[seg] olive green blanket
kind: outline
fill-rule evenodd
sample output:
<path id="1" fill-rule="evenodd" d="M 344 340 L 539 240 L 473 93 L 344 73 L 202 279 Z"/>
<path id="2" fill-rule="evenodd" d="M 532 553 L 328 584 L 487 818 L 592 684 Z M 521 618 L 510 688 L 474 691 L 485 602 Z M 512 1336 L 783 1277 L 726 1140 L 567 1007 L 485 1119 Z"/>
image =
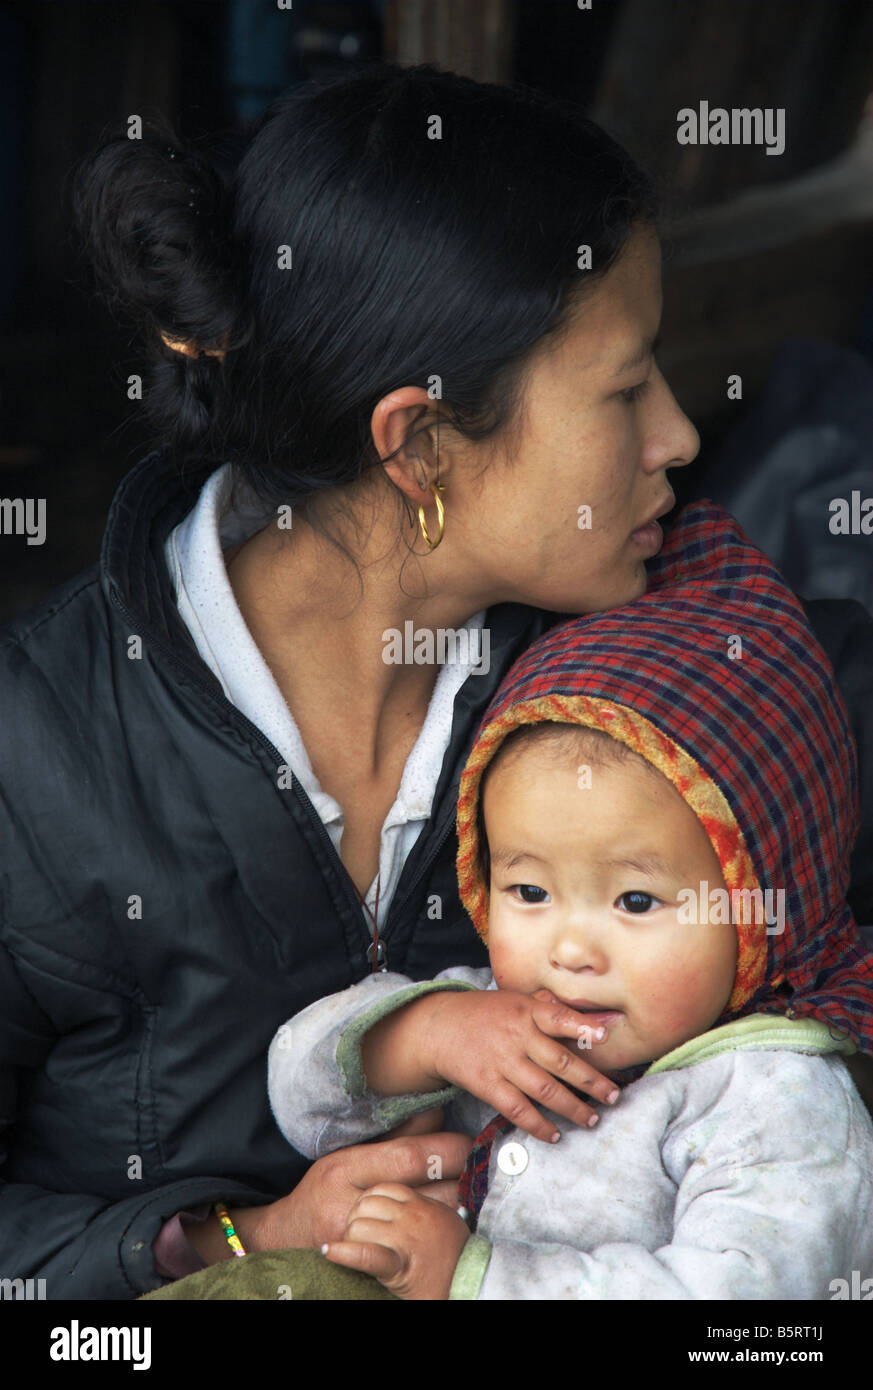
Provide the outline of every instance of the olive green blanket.
<path id="1" fill-rule="evenodd" d="M 372 1277 L 332 1263 L 323 1257 L 319 1251 L 308 1249 L 290 1249 L 282 1251 L 263 1251 L 225 1260 L 141 1296 L 140 1300 L 264 1300 L 324 1301 L 397 1300 L 395 1296 Z"/>

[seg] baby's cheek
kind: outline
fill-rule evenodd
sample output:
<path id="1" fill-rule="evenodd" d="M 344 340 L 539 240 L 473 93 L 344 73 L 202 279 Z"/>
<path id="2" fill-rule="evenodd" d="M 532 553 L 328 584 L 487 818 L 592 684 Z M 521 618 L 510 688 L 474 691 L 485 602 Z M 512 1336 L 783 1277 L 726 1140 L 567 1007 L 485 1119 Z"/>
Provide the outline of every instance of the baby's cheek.
<path id="1" fill-rule="evenodd" d="M 701 988 L 708 983 L 702 972 L 686 969 L 677 975 L 676 969 L 656 968 L 648 971 L 641 991 L 644 998 L 647 1012 L 666 1031 L 679 1033 L 698 1029 L 702 1003 Z"/>
<path id="2" fill-rule="evenodd" d="M 490 960 L 492 972 L 499 988 L 508 989 L 525 989 L 523 978 L 524 973 L 516 952 L 507 944 L 498 942 L 490 946 Z"/>

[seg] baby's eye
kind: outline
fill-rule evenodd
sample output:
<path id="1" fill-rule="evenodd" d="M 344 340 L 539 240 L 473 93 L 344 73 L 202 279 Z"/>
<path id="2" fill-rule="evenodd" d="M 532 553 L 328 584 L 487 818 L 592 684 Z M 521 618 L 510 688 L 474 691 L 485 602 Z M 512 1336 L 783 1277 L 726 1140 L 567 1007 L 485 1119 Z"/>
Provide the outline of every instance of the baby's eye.
<path id="1" fill-rule="evenodd" d="M 658 904 L 662 901 L 651 894 L 639 890 L 631 890 L 621 895 L 616 901 L 620 904 L 626 899 L 628 905 L 622 909 L 633 914 L 640 915 L 646 913 L 652 904 Z"/>
<path id="2" fill-rule="evenodd" d="M 541 903 L 547 900 L 549 896 L 546 891 L 534 885 L 524 884 L 518 884 L 511 887 L 509 891 L 514 894 L 516 893 L 520 895 L 522 901 L 529 904 Z"/>

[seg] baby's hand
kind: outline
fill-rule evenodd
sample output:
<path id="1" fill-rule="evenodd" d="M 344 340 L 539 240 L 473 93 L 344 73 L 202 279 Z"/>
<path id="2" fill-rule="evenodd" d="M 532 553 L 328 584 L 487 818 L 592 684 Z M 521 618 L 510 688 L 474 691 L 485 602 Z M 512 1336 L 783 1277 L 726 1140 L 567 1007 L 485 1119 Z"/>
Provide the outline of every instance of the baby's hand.
<path id="1" fill-rule="evenodd" d="M 371 1274 L 393 1293 L 406 1300 L 444 1300 L 448 1297 L 456 1264 L 470 1234 L 466 1224 L 456 1212 L 444 1204 L 401 1184 L 386 1183 L 375 1186 L 364 1192 L 350 1211 L 343 1241 L 322 1245 L 322 1253 L 333 1262 Z"/>
<path id="2" fill-rule="evenodd" d="M 434 993 L 427 998 L 426 1030 L 419 1055 L 430 1059 L 435 1079 L 458 1085 L 491 1105 L 512 1123 L 538 1139 L 554 1142 L 559 1136 L 552 1123 L 540 1116 L 530 1099 L 581 1126 L 588 1126 L 597 1112 L 572 1094 L 569 1085 L 611 1104 L 619 1095 L 616 1085 L 555 1038 L 589 1039 L 590 1030 L 579 1013 L 559 1002 L 545 990 L 533 995 L 497 990 Z"/>

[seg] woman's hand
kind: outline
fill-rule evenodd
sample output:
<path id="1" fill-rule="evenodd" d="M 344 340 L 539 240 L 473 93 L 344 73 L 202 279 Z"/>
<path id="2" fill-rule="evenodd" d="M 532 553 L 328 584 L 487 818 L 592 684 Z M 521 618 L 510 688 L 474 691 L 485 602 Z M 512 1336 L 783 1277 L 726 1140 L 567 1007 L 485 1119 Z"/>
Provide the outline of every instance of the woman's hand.
<path id="1" fill-rule="evenodd" d="M 352 1208 L 342 1241 L 324 1244 L 321 1251 L 332 1262 L 372 1275 L 393 1293 L 406 1300 L 443 1300 L 448 1298 L 456 1265 L 469 1235 L 468 1227 L 458 1214 L 447 1206 L 407 1186 L 383 1183 L 371 1188 L 360 1197 Z"/>
<path id="2" fill-rule="evenodd" d="M 457 1204 L 457 1181 L 473 1143 L 466 1135 L 447 1133 L 407 1133 L 403 1136 L 343 1149 L 315 1161 L 292 1192 L 269 1205 L 235 1208 L 228 1213 L 246 1251 L 293 1248 L 310 1248 L 343 1238 L 350 1212 L 365 1191 L 380 1183 L 402 1184 L 413 1189 L 420 1186 L 429 1198 L 454 1209 Z M 211 1217 L 207 1222 L 185 1225 L 185 1235 L 208 1265 L 233 1256 L 216 1218 Z M 409 1122 L 409 1129 L 418 1129 L 433 1121 L 433 1112 L 425 1119 Z"/>
<path id="3" fill-rule="evenodd" d="M 490 1104 L 514 1124 L 539 1140 L 552 1141 L 559 1135 L 553 1124 L 540 1115 L 531 1100 L 584 1127 L 598 1113 L 569 1090 L 570 1085 L 607 1103 L 620 1094 L 616 1084 L 556 1038 L 569 1037 L 578 1045 L 591 1045 L 591 1030 L 581 1015 L 544 990 L 532 995 L 500 990 L 433 993 L 407 1007 L 421 1011 L 418 1023 L 418 1057 L 427 1060 L 434 1080 L 458 1085 Z"/>

